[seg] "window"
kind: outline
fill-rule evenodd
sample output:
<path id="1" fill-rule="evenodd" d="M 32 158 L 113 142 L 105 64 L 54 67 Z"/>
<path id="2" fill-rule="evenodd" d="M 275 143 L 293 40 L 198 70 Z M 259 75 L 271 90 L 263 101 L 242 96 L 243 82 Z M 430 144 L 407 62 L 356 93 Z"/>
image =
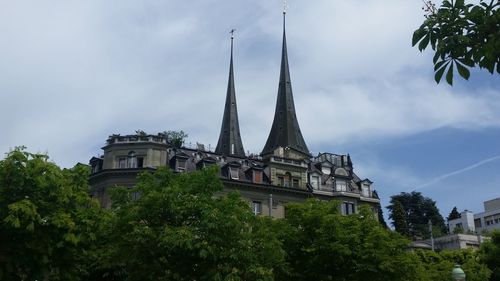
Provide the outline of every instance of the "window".
<path id="1" fill-rule="evenodd" d="M 186 159 L 177 159 L 177 171 L 182 172 L 186 171 L 186 163 L 187 163 Z"/>
<path id="2" fill-rule="evenodd" d="M 299 187 L 299 180 L 294 178 L 293 180 L 292 178 L 292 187 L 297 188 Z"/>
<path id="3" fill-rule="evenodd" d="M 136 168 L 137 166 L 137 159 L 134 151 L 130 151 L 127 158 L 127 168 Z"/>
<path id="4" fill-rule="evenodd" d="M 138 168 L 142 168 L 144 165 L 144 158 L 142 157 L 138 157 L 137 160 L 137 166 Z"/>
<path id="5" fill-rule="evenodd" d="M 260 171 L 254 170 L 253 175 L 253 181 L 256 183 L 261 183 L 262 181 L 262 171 Z"/>
<path id="6" fill-rule="evenodd" d="M 234 167 L 230 167 L 230 177 L 233 179 L 239 179 L 239 172 L 238 168 Z"/>
<path id="7" fill-rule="evenodd" d="M 262 206 L 260 201 L 252 201 L 252 210 L 255 215 L 260 215 L 262 212 Z"/>
<path id="8" fill-rule="evenodd" d="M 370 188 L 368 184 L 362 184 L 362 195 L 365 197 L 371 197 Z"/>
<path id="9" fill-rule="evenodd" d="M 117 168 L 126 168 L 127 163 L 127 159 L 124 157 L 120 157 L 118 160 L 117 164 Z"/>
<path id="10" fill-rule="evenodd" d="M 319 177 L 317 176 L 312 176 L 311 179 L 311 185 L 313 188 L 314 189 L 319 189 Z"/>
<path id="11" fill-rule="evenodd" d="M 291 175 L 290 173 L 286 173 L 284 177 L 284 186 L 286 187 L 290 187 Z"/>
<path id="12" fill-rule="evenodd" d="M 329 167 L 322 167 L 321 171 L 322 171 L 323 174 L 325 174 L 329 175 L 331 172 L 331 168 Z"/>
<path id="13" fill-rule="evenodd" d="M 345 215 L 349 215 L 355 213 L 355 204 L 351 202 L 343 202 L 341 208 L 342 206 L 342 214 Z"/>
<path id="14" fill-rule="evenodd" d="M 346 181 L 342 180 L 336 180 L 336 191 L 340 191 L 344 192 L 347 191 L 347 185 Z"/>
<path id="15" fill-rule="evenodd" d="M 284 177 L 282 176 L 278 176 L 278 186 L 284 186 Z"/>
<path id="16" fill-rule="evenodd" d="M 482 227 L 481 219 L 479 218 L 480 219 L 475 219 L 474 222 L 476 228 L 478 228 Z"/>

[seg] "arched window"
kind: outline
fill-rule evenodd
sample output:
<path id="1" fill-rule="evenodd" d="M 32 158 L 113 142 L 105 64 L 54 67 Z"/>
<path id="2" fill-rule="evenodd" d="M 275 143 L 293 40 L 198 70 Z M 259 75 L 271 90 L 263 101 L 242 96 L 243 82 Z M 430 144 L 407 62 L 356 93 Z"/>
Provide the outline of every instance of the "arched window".
<path id="1" fill-rule="evenodd" d="M 128 153 L 127 162 L 127 168 L 137 168 L 137 159 L 136 155 L 134 151 L 132 151 Z"/>

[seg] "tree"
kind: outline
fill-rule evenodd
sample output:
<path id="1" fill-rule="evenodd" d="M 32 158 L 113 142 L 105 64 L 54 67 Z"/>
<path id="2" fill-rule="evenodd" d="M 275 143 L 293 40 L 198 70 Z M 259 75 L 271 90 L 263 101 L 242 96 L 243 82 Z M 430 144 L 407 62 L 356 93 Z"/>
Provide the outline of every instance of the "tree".
<path id="1" fill-rule="evenodd" d="M 161 133 L 159 133 L 159 135 L 165 137 L 166 139 L 173 147 L 178 148 L 182 147 L 184 145 L 185 139 L 189 136 L 183 131 L 174 131 L 168 130 L 170 131 L 165 131 Z"/>
<path id="2" fill-rule="evenodd" d="M 433 59 L 436 83 L 439 83 L 446 71 L 446 81 L 451 85 L 453 84 L 454 67 L 464 79 L 468 80 L 470 73 L 469 69 L 478 66 L 487 70 L 492 74 L 496 71 L 500 75 L 500 2 L 496 0 L 480 0 L 478 5 L 466 4 L 464 0 L 444 0 L 438 9 L 430 0 L 425 2 L 424 10 L 428 13 L 423 23 L 413 34 L 412 45 L 418 45 L 420 51 L 425 50 L 429 44 L 435 53 Z"/>
<path id="3" fill-rule="evenodd" d="M 397 195 L 391 196 L 390 206 L 386 207 L 390 210 L 390 218 L 394 220 L 394 208 L 398 201 L 403 207 L 410 237 L 419 238 L 429 238 L 430 234 L 428 228 L 428 221 L 431 220 L 433 227 L 433 233 L 435 237 L 440 236 L 448 232 L 445 225 L 444 220 L 439 211 L 436 205 L 436 202 L 429 198 L 424 196 L 419 192 L 414 192 L 408 193 L 404 192 Z"/>
<path id="4" fill-rule="evenodd" d="M 94 244 L 99 238 L 106 216 L 106 211 L 102 209 L 88 195 L 88 180 L 89 170 L 87 166 L 77 165 L 71 169 L 61 169 L 54 164 L 48 161 L 48 156 L 43 154 L 33 154 L 25 151 L 22 146 L 8 153 L 5 159 L 0 162 L 0 280 L 79 280 L 86 275 L 94 262 L 96 248 Z"/>
<path id="5" fill-rule="evenodd" d="M 390 217 L 393 221 L 393 227 L 394 225 L 396 231 L 401 234 L 408 237 L 409 233 L 408 226 L 406 220 L 406 216 L 405 211 L 402 205 L 399 201 L 395 201 L 393 209 L 391 215 L 390 213 Z"/>
<path id="6" fill-rule="evenodd" d="M 407 251 L 408 241 L 398 234 L 382 227 L 373 216 L 372 211 L 368 208 L 362 207 L 359 213 L 348 216 L 344 216 L 339 213 L 338 202 L 333 201 L 327 202 L 311 199 L 303 203 L 288 204 L 285 218 L 276 222 L 286 255 L 289 268 L 276 279 L 281 280 L 370 280 L 374 281 L 383 280 L 421 280 L 421 267 L 411 252 Z"/>
<path id="7" fill-rule="evenodd" d="M 461 217 L 461 215 L 457 210 L 456 205 L 452 210 L 447 218 L 448 221 L 450 221 Z"/>
<path id="8" fill-rule="evenodd" d="M 243 201 L 237 193 L 230 193 L 225 196 L 214 196 L 214 193 L 223 190 L 217 167 L 209 167 L 199 172 L 175 174 L 170 170 L 161 168 L 153 173 L 142 173 L 137 184 L 134 188 L 115 188 L 112 195 L 113 202 L 112 209 L 114 214 L 107 236 L 107 246 L 101 257 L 101 275 L 94 278 L 104 280 L 204 280 L 273 280 L 276 271 L 284 266 L 284 253 L 277 238 L 276 232 L 270 231 L 272 221 L 268 218 L 254 216 L 247 202 Z"/>
<path id="9" fill-rule="evenodd" d="M 471 249 L 463 249 L 461 250 L 452 250 L 454 251 L 445 250 L 438 253 L 426 250 L 417 250 L 416 253 L 418 259 L 425 269 L 425 280 L 440 281 L 449 281 L 451 276 L 449 276 L 455 264 L 459 264 L 466 274 L 467 278 L 467 281 L 487 281 L 491 274 L 491 270 L 484 264 L 479 261 L 479 254 Z"/>
<path id="10" fill-rule="evenodd" d="M 383 227 L 387 229 L 388 228 L 387 223 L 386 223 L 383 215 L 383 211 L 381 205 L 379 205 L 378 204 L 377 209 L 378 220 Z"/>
<path id="11" fill-rule="evenodd" d="M 488 268 L 492 270 L 492 275 L 489 281 L 500 281 L 500 231 L 497 230 L 492 232 L 491 239 L 490 241 L 485 241 L 481 246 L 480 251 L 480 255 L 481 259 L 488 267 Z"/>

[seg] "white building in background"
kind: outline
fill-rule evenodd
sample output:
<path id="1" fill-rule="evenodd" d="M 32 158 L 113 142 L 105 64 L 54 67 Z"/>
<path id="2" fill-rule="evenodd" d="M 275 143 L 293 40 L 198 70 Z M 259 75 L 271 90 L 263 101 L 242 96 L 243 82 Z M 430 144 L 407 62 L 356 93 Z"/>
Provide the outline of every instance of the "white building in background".
<path id="1" fill-rule="evenodd" d="M 500 229 L 500 197 L 495 199 L 489 200 L 484 202 L 484 212 L 476 214 L 474 214 L 470 211 L 466 210 L 461 213 L 461 217 L 453 220 L 448 221 L 448 224 L 450 233 L 454 233 L 455 228 L 462 228 L 464 233 L 480 233 L 490 232 L 496 229 Z"/>

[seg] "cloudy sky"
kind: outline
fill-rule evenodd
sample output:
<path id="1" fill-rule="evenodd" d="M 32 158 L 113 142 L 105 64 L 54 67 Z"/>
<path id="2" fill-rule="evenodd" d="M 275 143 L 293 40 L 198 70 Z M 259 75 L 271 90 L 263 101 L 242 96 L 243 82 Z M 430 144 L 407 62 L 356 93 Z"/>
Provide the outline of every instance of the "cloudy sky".
<path id="1" fill-rule="evenodd" d="M 218 138 L 227 82 L 229 55 L 229 30 L 235 28 L 235 77 L 241 132 L 246 150 L 257 153 L 262 149 L 271 127 L 277 91 L 281 46 L 282 0 L 263 0 L 77 1 L 2 1 L 0 12 L 0 152 L 6 152 L 17 145 L 26 145 L 31 152 L 47 152 L 57 164 L 68 167 L 98 154 L 107 136 L 113 133 L 129 134 L 138 129 L 151 133 L 167 130 L 185 130 L 189 135 L 189 142 L 215 146 Z M 482 201 L 500 196 L 500 78 L 481 71 L 473 71 L 469 83 L 457 79 L 455 86 L 437 85 L 433 79 L 430 51 L 422 53 L 410 46 L 412 33 L 423 20 L 421 0 L 348 1 L 344 0 L 288 0 L 287 31 L 290 67 L 298 118 L 306 141 L 313 154 L 320 152 L 350 153 L 357 173 L 374 181 L 385 207 L 390 195 L 415 189 L 436 200 L 443 215 L 447 216 L 453 206 L 478 212 L 483 210 Z"/>

